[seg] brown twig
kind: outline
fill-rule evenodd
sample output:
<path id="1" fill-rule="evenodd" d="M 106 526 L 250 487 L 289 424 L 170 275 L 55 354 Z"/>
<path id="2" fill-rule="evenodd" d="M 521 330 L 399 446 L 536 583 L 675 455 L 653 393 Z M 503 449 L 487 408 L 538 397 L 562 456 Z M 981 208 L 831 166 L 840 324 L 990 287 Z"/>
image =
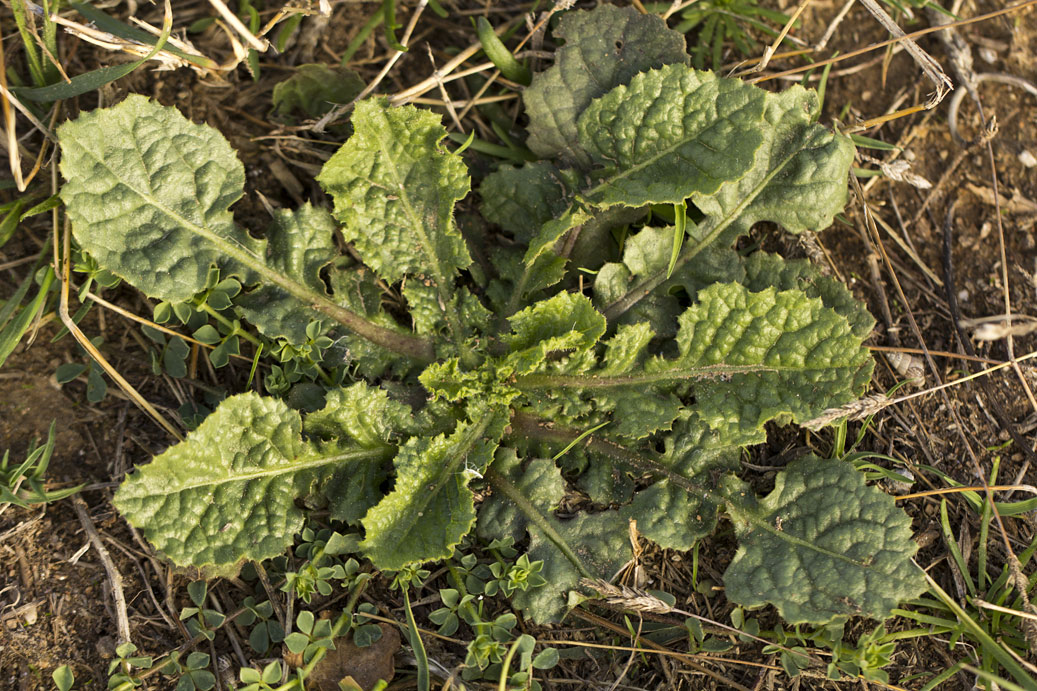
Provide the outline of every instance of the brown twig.
<path id="1" fill-rule="evenodd" d="M 72 495 L 73 506 L 93 548 L 96 552 L 105 570 L 109 580 L 116 613 L 116 621 L 118 633 L 118 641 L 120 645 L 131 641 L 131 633 L 128 619 L 126 602 L 123 590 L 123 583 L 121 574 L 105 548 L 94 524 L 88 513 L 86 503 L 77 495 Z"/>

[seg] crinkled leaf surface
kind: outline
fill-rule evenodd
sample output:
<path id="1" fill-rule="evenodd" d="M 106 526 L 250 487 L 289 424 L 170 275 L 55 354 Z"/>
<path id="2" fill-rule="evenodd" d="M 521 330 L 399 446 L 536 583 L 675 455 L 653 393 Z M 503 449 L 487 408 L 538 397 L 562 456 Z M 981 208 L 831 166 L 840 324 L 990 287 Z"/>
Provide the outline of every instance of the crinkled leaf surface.
<path id="1" fill-rule="evenodd" d="M 527 146 L 541 158 L 561 157 L 585 166 L 590 160 L 577 142 L 576 120 L 593 99 L 628 81 L 640 72 L 667 64 L 688 62 L 683 35 L 667 28 L 664 22 L 656 16 L 639 14 L 634 8 L 603 5 L 592 11 L 571 11 L 562 16 L 553 34 L 565 42 L 556 52 L 554 66 L 533 76 L 532 84 L 522 94 L 529 121 Z"/>
<path id="2" fill-rule="evenodd" d="M 173 302 L 186 301 L 205 288 L 210 265 L 222 266 L 226 275 L 237 274 L 249 285 L 257 279 L 255 268 L 263 266 L 264 245 L 236 225 L 228 208 L 243 195 L 244 169 L 226 139 L 215 129 L 190 122 L 174 108 L 167 108 L 138 95 L 131 95 L 115 107 L 89 112 L 57 128 L 62 151 L 61 170 L 67 181 L 61 192 L 77 241 L 105 268 L 151 296 Z"/>
<path id="3" fill-rule="evenodd" d="M 920 595 L 927 588 L 921 572 L 910 560 L 918 548 L 912 537 L 910 517 L 895 505 L 893 498 L 865 484 L 864 476 L 846 462 L 809 457 L 793 462 L 776 478 L 774 490 L 756 505 L 732 503 L 729 509 L 741 545 L 724 577 L 726 596 L 733 602 L 752 608 L 774 603 L 782 617 L 791 624 L 828 622 L 834 618 L 857 615 L 884 620 L 901 601 Z"/>
<path id="4" fill-rule="evenodd" d="M 845 404 L 859 395 L 870 380 L 873 362 L 844 317 L 797 290 L 779 291 L 772 288 L 753 294 L 740 284 L 717 284 L 699 292 L 699 301 L 681 315 L 676 340 L 679 352 L 677 359 L 655 358 L 646 363 L 645 372 L 650 375 L 701 380 L 694 388 L 696 400 L 694 409 L 709 426 L 731 434 L 748 435 L 764 441 L 763 423 L 776 418 L 782 421 L 811 419 L 827 408 Z"/>
<path id="5" fill-rule="evenodd" d="M 566 613 L 567 593 L 578 585 L 581 578 L 610 578 L 632 557 L 625 522 L 616 511 L 580 515 L 570 519 L 558 519 L 553 513 L 565 490 L 560 472 L 550 459 L 534 459 L 524 464 L 512 449 L 501 449 L 487 477 L 496 494 L 480 507 L 479 533 L 484 537 L 517 537 L 524 526 L 530 537 L 529 559 L 544 561 L 542 576 L 548 581 L 545 586 L 531 590 L 514 592 L 512 602 L 527 612 L 536 622 L 545 623 L 559 620 Z"/>
<path id="6" fill-rule="evenodd" d="M 805 259 L 787 260 L 778 255 L 765 252 L 755 252 L 744 260 L 745 278 L 741 282 L 751 291 L 758 292 L 772 286 L 780 290 L 798 289 L 810 297 L 820 297 L 824 305 L 845 317 L 848 321 L 854 334 L 863 339 L 870 335 L 875 323 L 874 317 L 868 312 L 864 304 L 856 299 L 846 286 L 832 278 L 822 275 L 817 266 Z"/>
<path id="7" fill-rule="evenodd" d="M 632 502 L 620 512 L 624 517 L 636 520 L 638 531 L 662 547 L 681 550 L 690 550 L 698 539 L 711 533 L 716 525 L 717 513 L 722 503 L 719 493 L 708 496 L 703 493 L 696 494 L 675 485 L 669 479 L 663 479 L 636 494 Z M 690 420 L 678 422 L 665 441 L 666 451 L 658 460 L 660 464 L 710 491 L 717 491 L 716 480 L 726 472 L 738 469 L 742 447 L 748 439 L 725 438 L 693 416 Z"/>
<path id="8" fill-rule="evenodd" d="M 506 411 L 485 412 L 474 423 L 460 423 L 452 434 L 433 437 L 414 437 L 403 445 L 395 459 L 396 481 L 393 490 L 365 515 L 362 522 L 367 534 L 360 547 L 378 568 L 396 570 L 410 564 L 449 557 L 453 549 L 470 530 L 475 521 L 474 496 L 468 485 L 470 479 L 481 474 L 492 458 L 508 419 Z"/>
<path id="9" fill-rule="evenodd" d="M 836 214 L 846 205 L 847 179 L 854 149 L 850 139 L 811 122 L 811 113 L 816 112 L 817 94 L 797 86 L 779 93 L 768 93 L 764 120 L 760 127 L 765 139 L 750 173 L 737 181 L 722 187 L 718 194 L 695 202 L 710 219 L 692 232 L 700 237 L 721 234 L 721 242 L 726 244 L 749 230 L 758 221 L 773 221 L 792 233 L 828 228 Z"/>
<path id="10" fill-rule="evenodd" d="M 131 523 L 138 527 L 151 543 L 179 566 L 192 566 L 219 571 L 233 570 L 242 560 L 261 560 L 282 554 L 303 524 L 303 514 L 295 505 L 295 498 L 307 494 L 314 485 L 343 472 L 355 477 L 379 468 L 396 452 L 394 447 L 379 444 L 368 448 L 344 438 L 326 450 L 303 440 L 300 414 L 278 400 L 247 393 L 227 398 L 185 441 L 167 450 L 129 476 L 115 495 L 115 505 Z"/>
<path id="11" fill-rule="evenodd" d="M 762 131 L 766 92 L 743 82 L 676 64 L 637 74 L 628 85 L 619 86 L 591 103 L 578 119 L 579 140 L 597 164 L 606 167 L 598 173 L 602 178 L 582 195 L 591 203 L 602 206 L 622 205 L 636 207 L 652 203 L 677 203 L 715 193 L 723 183 L 737 180 L 748 172 L 765 137 Z"/>
<path id="12" fill-rule="evenodd" d="M 516 386 L 526 394 L 522 400 L 523 409 L 564 425 L 585 428 L 608 422 L 601 434 L 626 440 L 640 439 L 658 431 L 668 429 L 681 410 L 681 401 L 648 377 L 643 376 L 647 350 L 654 334 L 646 322 L 620 327 L 616 334 L 606 342 L 603 356 L 600 360 L 593 351 L 585 349 L 568 357 L 540 360 L 534 368 L 522 371 Z"/>
<path id="13" fill-rule="evenodd" d="M 605 331 L 606 325 L 604 318 L 594 308 L 590 300 L 582 295 L 570 293 L 561 293 L 549 299 L 544 300 L 512 316 L 509 321 L 513 331 L 504 340 L 511 350 L 505 363 L 516 372 L 523 373 L 531 371 L 553 351 L 586 350 L 593 346 Z"/>
<path id="14" fill-rule="evenodd" d="M 327 439 L 352 439 L 362 446 L 373 448 L 382 445 L 396 445 L 402 434 L 416 434 L 421 430 L 414 420 L 411 408 L 404 403 L 391 399 L 386 391 L 372 387 L 362 381 L 349 387 L 328 390 L 323 408 L 306 416 L 304 426 L 305 433 Z"/>
<path id="15" fill-rule="evenodd" d="M 588 409 L 623 410 L 629 422 L 650 434 L 648 423 L 659 424 L 676 416 L 679 407 L 673 395 L 695 394 L 694 410 L 702 421 L 731 439 L 747 437 L 749 444 L 764 440 L 763 424 L 774 419 L 784 422 L 811 419 L 825 409 L 847 403 L 861 393 L 869 381 L 873 362 L 844 316 L 797 290 L 777 292 L 773 287 L 755 294 L 738 283 L 715 284 L 698 292 L 698 302 L 678 317 L 677 357 L 653 356 L 640 367 L 622 370 L 598 367 L 592 354 L 554 362 L 520 374 L 514 383 L 539 414 L 567 420 Z M 651 403 L 652 395 L 674 401 L 661 409 Z M 633 331 L 618 331 L 617 337 L 630 338 Z M 594 401 L 590 409 L 579 401 Z M 619 405 L 628 397 L 628 406 Z"/>
<path id="16" fill-rule="evenodd" d="M 479 193 L 483 203 L 481 209 L 484 218 L 513 234 L 518 242 L 527 243 L 541 226 L 561 215 L 569 205 L 570 186 L 574 183 L 551 163 L 540 161 L 525 164 L 521 167 L 503 166 L 485 178 L 479 188 Z"/>
<path id="17" fill-rule="evenodd" d="M 332 262 L 339 253 L 335 247 L 333 235 L 336 225 L 328 212 L 307 203 L 295 211 L 277 210 L 273 222 L 265 234 L 267 240 L 266 261 L 269 267 L 320 294 L 326 294 L 326 288 L 319 275 L 322 268 Z M 307 341 L 306 328 L 309 323 L 321 319 L 322 315 L 277 285 L 265 285 L 237 298 L 235 303 L 240 313 L 269 338 L 283 338 L 295 346 Z"/>
<path id="18" fill-rule="evenodd" d="M 354 134 L 325 164 L 317 179 L 333 199 L 335 216 L 343 225 L 343 236 L 357 248 L 365 262 L 384 279 L 394 283 L 408 274 L 427 274 L 444 289 L 456 270 L 470 264 L 468 251 L 453 219 L 454 204 L 469 192 L 469 177 L 461 157 L 448 151 L 440 144 L 447 134 L 436 114 L 410 106 L 390 108 L 382 98 L 358 102 L 352 118 Z"/>
<path id="19" fill-rule="evenodd" d="M 688 237 L 675 267 L 678 272 L 685 264 L 695 261 L 700 253 L 709 247 L 728 247 L 758 221 L 772 221 L 792 232 L 825 229 L 845 204 L 848 173 L 854 150 L 848 137 L 835 134 L 809 120 L 816 106 L 816 95 L 797 86 L 779 94 L 767 93 L 763 120 L 758 126 L 763 138 L 751 168 L 744 176 L 721 185 L 715 194 L 695 196 L 694 205 L 707 216 L 698 224 L 688 223 Z M 666 267 L 643 277 L 621 296 L 613 298 L 603 311 L 613 321 L 651 294 L 667 280 Z"/>

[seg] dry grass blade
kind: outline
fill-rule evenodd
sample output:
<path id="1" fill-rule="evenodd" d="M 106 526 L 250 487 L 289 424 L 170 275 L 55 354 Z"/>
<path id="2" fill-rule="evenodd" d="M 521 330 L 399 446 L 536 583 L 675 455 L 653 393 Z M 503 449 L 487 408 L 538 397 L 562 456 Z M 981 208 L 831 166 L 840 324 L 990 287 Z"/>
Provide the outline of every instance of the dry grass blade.
<path id="1" fill-rule="evenodd" d="M 71 282 L 70 278 L 71 264 L 71 229 L 70 224 L 66 218 L 63 242 L 58 242 L 56 221 L 54 230 L 55 238 L 55 253 L 58 247 L 63 247 L 63 259 L 60 263 L 61 292 L 58 312 L 62 322 L 79 344 L 105 371 L 123 390 L 135 404 L 178 441 L 182 441 L 183 437 L 177 429 L 134 388 L 100 352 L 72 319 L 68 309 Z"/>

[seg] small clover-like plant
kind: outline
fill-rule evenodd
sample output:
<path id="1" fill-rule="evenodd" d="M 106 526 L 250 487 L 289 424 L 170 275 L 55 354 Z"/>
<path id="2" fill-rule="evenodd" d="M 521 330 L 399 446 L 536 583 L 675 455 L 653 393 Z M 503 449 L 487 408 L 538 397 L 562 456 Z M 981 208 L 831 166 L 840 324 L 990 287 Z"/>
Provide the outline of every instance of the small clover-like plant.
<path id="1" fill-rule="evenodd" d="M 173 563 L 215 575 L 285 553 L 313 507 L 363 534 L 357 549 L 379 569 L 416 575 L 416 565 L 449 558 L 465 536 L 523 544 L 523 562 L 484 577 L 536 621 L 558 620 L 581 579 L 611 576 L 631 560 L 628 521 L 663 548 L 690 549 L 726 515 L 740 544 L 723 580 L 728 599 L 749 609 L 772 603 L 791 624 L 864 616 L 884 619 L 898 603 L 923 591 L 908 516 L 848 463 L 807 457 L 789 463 L 763 497 L 738 475 L 743 449 L 766 440 L 765 425 L 805 422 L 862 395 L 874 366 L 863 344 L 874 321 L 845 288 L 810 265 L 758 251 L 743 255 L 734 246 L 757 222 L 772 222 L 793 233 L 825 229 L 845 204 L 853 146 L 848 138 L 816 124 L 818 96 L 798 86 L 778 94 L 691 67 L 683 39 L 655 17 L 607 6 L 563 14 L 555 33 L 565 40 L 551 67 L 535 75 L 523 95 L 534 162 L 498 168 L 479 183 L 474 222 L 457 223 L 455 207 L 471 190 L 466 162 L 443 144 L 447 133 L 436 114 L 374 98 L 355 104 L 351 135 L 318 174 L 334 206 L 279 210 L 261 235 L 239 226 L 229 208 L 244 193 L 244 169 L 222 135 L 137 95 L 61 126 L 63 198 L 77 240 L 98 266 L 170 306 L 218 297 L 221 318 L 248 324 L 284 358 L 266 378 L 266 391 L 290 397 L 309 372 L 320 390 L 303 406 L 251 392 L 227 397 L 188 437 L 130 475 L 114 497 L 117 508 Z M 493 625 L 470 653 L 477 669 L 506 654 L 510 640 Z M 556 512 L 571 481 L 604 510 L 562 518 Z M 327 643 L 310 621 L 284 642 L 303 653 Z M 339 255 L 337 231 L 364 263 Z M 490 224 L 508 237 L 475 235 Z M 331 354 L 349 368 L 323 369 Z M 480 245 L 480 263 L 474 266 L 468 243 Z M 241 290 L 213 290 L 233 278 Z"/>

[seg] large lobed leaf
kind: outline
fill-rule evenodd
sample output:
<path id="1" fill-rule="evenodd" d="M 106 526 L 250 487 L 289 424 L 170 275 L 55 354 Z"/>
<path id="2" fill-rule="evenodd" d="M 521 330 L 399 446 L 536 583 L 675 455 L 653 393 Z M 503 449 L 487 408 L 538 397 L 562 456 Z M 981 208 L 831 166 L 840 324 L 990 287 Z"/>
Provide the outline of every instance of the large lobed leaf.
<path id="1" fill-rule="evenodd" d="M 789 624 L 828 622 L 834 618 L 856 615 L 885 620 L 900 602 L 918 596 L 927 588 L 921 571 L 910 559 L 918 549 L 911 532 L 911 519 L 895 505 L 893 498 L 865 484 L 864 476 L 846 462 L 807 457 L 792 463 L 776 477 L 774 490 L 755 505 L 749 502 L 729 502 L 729 510 L 741 545 L 724 577 L 726 595 L 732 602 L 755 608 L 771 602 Z M 748 496 L 747 487 L 736 481 L 728 495 Z"/>
<path id="2" fill-rule="evenodd" d="M 116 106 L 87 113 L 57 128 L 62 150 L 61 171 L 67 181 L 60 192 L 78 242 L 105 268 L 131 283 L 150 296 L 174 302 L 186 301 L 205 288 L 209 268 L 214 264 L 243 277 L 245 284 L 256 280 L 255 266 L 263 264 L 264 245 L 235 225 L 229 207 L 243 195 L 244 169 L 227 141 L 216 129 L 191 123 L 174 108 L 166 108 L 140 95 L 131 95 Z"/>
<path id="3" fill-rule="evenodd" d="M 678 379 L 701 379 L 694 389 L 696 401 L 694 409 L 709 426 L 733 435 L 748 435 L 755 443 L 765 440 L 763 425 L 773 418 L 783 422 L 809 419 L 827 408 L 845 404 L 859 395 L 870 380 L 873 361 L 845 317 L 798 290 L 776 291 L 773 287 L 755 294 L 740 284 L 716 284 L 698 293 L 699 301 L 681 315 L 676 339 L 679 355 L 675 358 L 654 358 L 645 364 L 646 374 Z"/>
<path id="4" fill-rule="evenodd" d="M 715 194 L 722 184 L 740 179 L 754 164 L 754 156 L 764 139 L 762 122 L 767 92 L 742 82 L 676 64 L 644 72 L 591 103 L 578 119 L 579 140 L 602 170 L 594 172 L 603 178 L 583 194 L 594 205 L 605 207 L 616 205 L 636 207 L 656 203 L 680 203 L 689 198 Z"/>
<path id="5" fill-rule="evenodd" d="M 592 11 L 575 11 L 564 14 L 552 34 L 565 42 L 556 52 L 554 66 L 535 75 L 531 84 L 522 94 L 529 121 L 527 146 L 541 158 L 562 157 L 569 162 L 586 166 L 591 161 L 577 140 L 576 121 L 590 102 L 615 87 L 629 82 L 638 73 L 667 64 L 689 62 L 682 33 L 668 29 L 659 17 L 638 13 L 634 8 L 603 5 Z"/>
<path id="6" fill-rule="evenodd" d="M 199 567 L 216 573 L 233 571 L 242 560 L 261 560 L 282 554 L 303 524 L 303 514 L 294 501 L 325 482 L 342 485 L 342 478 L 349 477 L 355 487 L 375 487 L 385 475 L 385 462 L 394 455 L 396 448 L 378 440 L 378 432 L 370 429 L 362 442 L 351 440 L 344 428 L 336 444 L 318 445 L 302 439 L 302 417 L 281 401 L 248 393 L 228 398 L 187 438 L 129 476 L 117 492 L 113 501 L 129 522 L 138 527 L 147 539 L 177 565 Z M 354 493 L 349 496 L 328 496 L 333 512 L 350 512 L 339 503 L 372 502 L 372 496 Z M 380 404 L 381 392 L 366 390 L 358 393 L 363 403 Z M 366 483 L 363 477 L 373 473 L 376 481 Z"/>

